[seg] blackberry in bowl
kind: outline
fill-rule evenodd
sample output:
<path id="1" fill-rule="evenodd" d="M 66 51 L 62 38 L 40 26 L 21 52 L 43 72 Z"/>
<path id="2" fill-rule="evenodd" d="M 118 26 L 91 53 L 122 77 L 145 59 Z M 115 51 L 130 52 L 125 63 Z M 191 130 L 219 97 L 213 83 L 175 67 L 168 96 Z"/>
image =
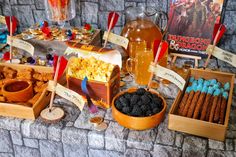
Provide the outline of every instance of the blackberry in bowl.
<path id="1" fill-rule="evenodd" d="M 112 114 L 114 119 L 121 125 L 127 128 L 133 129 L 136 130 L 143 130 L 152 128 L 156 126 L 161 123 L 164 117 L 166 110 L 166 103 L 165 99 L 156 92 L 152 90 L 147 91 L 146 89 L 142 88 L 136 89 L 138 88 L 131 88 L 126 91 L 121 92 L 114 97 L 112 104 Z"/>

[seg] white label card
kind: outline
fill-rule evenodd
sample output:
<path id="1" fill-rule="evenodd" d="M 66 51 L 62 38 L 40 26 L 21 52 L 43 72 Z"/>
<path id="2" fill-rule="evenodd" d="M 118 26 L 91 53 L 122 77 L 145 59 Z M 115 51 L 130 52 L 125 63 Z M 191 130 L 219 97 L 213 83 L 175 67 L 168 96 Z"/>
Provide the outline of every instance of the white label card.
<path id="1" fill-rule="evenodd" d="M 214 49 L 214 50 L 212 54 L 214 56 L 219 59 L 232 65 L 235 67 L 236 67 L 236 55 L 234 54 L 219 48 L 219 47 L 216 46 Z M 208 45 L 206 52 L 208 53 L 208 54 L 212 52 L 213 46 L 214 45 Z"/>
<path id="2" fill-rule="evenodd" d="M 7 38 L 7 44 L 12 45 L 10 46 L 16 47 L 20 49 L 22 49 L 28 52 L 33 56 L 34 54 L 34 46 L 31 44 L 23 40 L 9 36 Z"/>
<path id="3" fill-rule="evenodd" d="M 63 86 L 58 83 L 57 84 L 55 88 L 54 84 L 55 86 L 54 81 L 50 80 L 48 84 L 48 90 L 51 91 L 55 90 L 56 94 L 64 98 L 73 103 L 82 111 L 85 104 L 85 102 L 82 96 L 75 92 Z"/>
<path id="4" fill-rule="evenodd" d="M 122 36 L 120 36 L 116 34 L 110 32 L 108 36 L 108 32 L 104 32 L 103 39 L 104 40 L 106 40 L 108 37 L 108 41 L 117 45 L 119 45 L 125 48 L 126 49 L 127 49 L 129 41 L 128 39 Z"/>
<path id="5" fill-rule="evenodd" d="M 167 80 L 173 83 L 178 86 L 182 91 L 186 82 L 182 77 L 175 72 L 169 69 L 163 67 L 157 64 L 151 63 L 151 65 L 149 67 L 149 71 L 154 73 L 157 76 Z"/>

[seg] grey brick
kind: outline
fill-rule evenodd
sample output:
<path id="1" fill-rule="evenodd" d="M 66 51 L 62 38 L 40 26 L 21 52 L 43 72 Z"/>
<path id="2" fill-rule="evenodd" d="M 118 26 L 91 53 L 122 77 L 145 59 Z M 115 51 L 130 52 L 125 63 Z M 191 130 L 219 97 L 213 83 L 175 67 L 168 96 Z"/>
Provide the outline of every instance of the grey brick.
<path id="1" fill-rule="evenodd" d="M 22 135 L 25 137 L 30 137 L 30 127 L 33 123 L 33 121 L 29 120 L 24 120 L 21 124 Z"/>
<path id="2" fill-rule="evenodd" d="M 12 145 L 10 137 L 10 133 L 6 130 L 0 129 L 0 152 L 6 153 L 11 152 L 13 152 Z"/>
<path id="3" fill-rule="evenodd" d="M 123 157 L 123 154 L 118 152 L 113 151 L 103 150 L 89 149 L 89 157 Z"/>
<path id="4" fill-rule="evenodd" d="M 38 119 L 30 126 L 30 137 L 40 139 L 47 139 L 47 129 L 48 125 L 40 121 L 42 120 Z"/>
<path id="5" fill-rule="evenodd" d="M 17 4 L 17 0 L 10 0 L 10 4 L 12 5 L 16 5 Z"/>
<path id="6" fill-rule="evenodd" d="M 161 157 L 180 157 L 181 155 L 181 149 L 176 148 L 168 146 L 164 146 L 156 144 L 154 145 L 154 149 L 152 153 L 153 156 L 157 156 L 157 155 Z"/>
<path id="7" fill-rule="evenodd" d="M 41 23 L 43 21 L 47 21 L 45 11 L 43 10 L 33 10 L 35 21 L 37 23 Z"/>
<path id="8" fill-rule="evenodd" d="M 115 0 L 109 1 L 105 0 L 101 0 L 100 3 L 100 10 L 105 11 L 120 11 L 124 10 L 124 0 Z"/>
<path id="9" fill-rule="evenodd" d="M 37 9 L 45 9 L 44 0 L 35 0 L 35 4 Z"/>
<path id="10" fill-rule="evenodd" d="M 236 25 L 236 19 L 232 17 L 235 17 L 236 15 L 236 11 L 226 11 L 225 14 L 224 22 L 227 28 L 226 34 L 233 35 L 231 34 L 236 34 L 236 29 L 235 31 Z"/>
<path id="11" fill-rule="evenodd" d="M 206 151 L 207 141 L 204 139 L 196 137 L 189 136 L 184 138 L 183 148 L 183 152 L 182 156 L 185 157 L 190 157 L 188 156 L 194 157 L 205 156 Z"/>
<path id="12" fill-rule="evenodd" d="M 136 2 L 129 2 L 125 1 L 125 6 L 126 8 L 131 7 L 135 7 L 136 6 Z"/>
<path id="13" fill-rule="evenodd" d="M 236 138 L 236 131 L 231 130 L 227 130 L 226 135 L 227 138 Z"/>
<path id="14" fill-rule="evenodd" d="M 225 9 L 228 10 L 232 11 L 233 9 L 235 12 L 236 8 L 236 2 L 233 0 L 228 0 L 228 1 L 227 5 Z"/>
<path id="15" fill-rule="evenodd" d="M 64 152 L 64 156 L 67 157 L 79 157 L 77 156 L 82 157 L 88 157 L 88 155 L 87 146 L 82 145 L 78 144 L 67 144 L 63 143 Z"/>
<path id="16" fill-rule="evenodd" d="M 91 131 L 88 133 L 88 139 L 89 147 L 92 148 L 103 149 L 105 144 L 104 134 L 103 132 Z"/>
<path id="17" fill-rule="evenodd" d="M 13 157 L 13 154 L 9 153 L 0 153 L 0 157 Z"/>
<path id="18" fill-rule="evenodd" d="M 1 2 L 2 6 L 2 9 L 3 15 L 11 15 L 12 11 L 11 10 L 11 6 L 9 0 L 4 0 L 4 2 Z"/>
<path id="19" fill-rule="evenodd" d="M 37 139 L 35 139 L 23 138 L 24 144 L 25 146 L 33 148 L 39 148 L 39 143 Z"/>
<path id="20" fill-rule="evenodd" d="M 12 118 L 0 117 L 0 128 L 9 130 L 20 131 L 20 127 L 22 119 Z"/>
<path id="21" fill-rule="evenodd" d="M 224 142 L 222 142 L 214 140 L 209 139 L 208 142 L 209 148 L 214 149 L 220 150 L 224 150 Z"/>
<path id="22" fill-rule="evenodd" d="M 157 130 L 153 129 L 152 130 L 138 131 L 130 131 L 128 135 L 127 144 L 128 147 L 133 148 L 141 149 L 146 150 L 151 150 L 153 147 L 157 132 Z"/>
<path id="23" fill-rule="evenodd" d="M 208 150 L 207 157 L 235 157 L 236 156 L 236 152 L 228 151 L 213 150 Z"/>
<path id="24" fill-rule="evenodd" d="M 108 28 L 108 24 L 107 26 L 108 22 L 108 18 L 109 12 L 99 12 L 98 17 L 99 15 L 99 23 L 101 24 L 100 28 L 104 30 L 107 30 Z M 119 18 L 116 24 L 116 26 L 121 25 L 123 26 L 125 21 L 125 18 L 122 13 L 117 13 L 119 14 Z M 119 33 L 120 35 L 120 32 Z"/>
<path id="25" fill-rule="evenodd" d="M 40 157 L 40 153 L 39 150 L 35 149 L 22 146 L 19 146 L 15 145 L 14 147 L 14 151 L 15 157 Z"/>
<path id="26" fill-rule="evenodd" d="M 62 123 L 58 123 L 60 124 L 51 124 L 48 128 L 48 139 L 50 140 L 59 141 L 57 142 L 61 141 L 61 134 L 63 126 Z"/>
<path id="27" fill-rule="evenodd" d="M 22 137 L 21 133 L 17 131 L 10 131 L 11 137 L 13 144 L 20 145 L 22 145 L 23 144 Z"/>
<path id="28" fill-rule="evenodd" d="M 182 134 L 177 133 L 176 135 L 175 142 L 175 146 L 180 147 L 182 147 L 183 140 L 184 138 Z"/>
<path id="29" fill-rule="evenodd" d="M 227 151 L 232 151 L 234 149 L 233 146 L 233 140 L 231 139 L 226 139 L 225 142 L 225 146 Z"/>
<path id="30" fill-rule="evenodd" d="M 21 4 L 33 4 L 33 0 L 18 0 L 18 3 Z"/>
<path id="31" fill-rule="evenodd" d="M 140 150 L 136 149 L 127 149 L 124 155 L 126 157 L 151 157 L 151 154 L 147 151 Z"/>
<path id="32" fill-rule="evenodd" d="M 110 123 L 105 133 L 105 146 L 107 150 L 113 150 L 121 152 L 124 152 L 125 150 L 125 144 L 128 133 L 128 130 L 118 124 L 119 123 L 114 122 L 110 122 Z"/>
<path id="33" fill-rule="evenodd" d="M 81 2 L 82 14 L 82 22 L 85 23 L 97 23 L 98 21 L 98 4 L 90 2 Z"/>
<path id="34" fill-rule="evenodd" d="M 62 147 L 62 143 L 58 142 L 51 141 L 47 140 L 48 141 L 44 140 L 40 140 L 39 143 L 40 147 L 41 157 L 63 157 Z"/>
<path id="35" fill-rule="evenodd" d="M 62 142 L 68 144 L 75 144 L 84 145 L 88 145 L 87 140 L 87 136 L 88 132 L 86 130 L 78 129 L 71 127 L 67 127 L 62 130 Z"/>

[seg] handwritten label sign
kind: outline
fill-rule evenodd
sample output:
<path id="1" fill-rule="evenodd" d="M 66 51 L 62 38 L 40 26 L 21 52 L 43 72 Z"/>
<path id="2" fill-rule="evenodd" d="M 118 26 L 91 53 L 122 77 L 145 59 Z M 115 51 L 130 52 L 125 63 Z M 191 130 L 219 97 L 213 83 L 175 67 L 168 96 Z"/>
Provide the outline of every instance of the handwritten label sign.
<path id="1" fill-rule="evenodd" d="M 84 106 L 85 102 L 82 96 L 75 92 L 65 87 L 64 87 L 58 83 L 57 82 L 56 87 L 54 81 L 50 80 L 48 84 L 48 90 L 51 91 L 55 90 L 56 94 L 64 98 L 73 103 L 82 111 Z"/>
<path id="2" fill-rule="evenodd" d="M 5 24 L 6 24 L 6 21 L 4 16 L 0 15 L 0 23 Z"/>
<path id="3" fill-rule="evenodd" d="M 120 36 L 110 32 L 109 35 L 108 37 L 108 33 L 109 32 L 104 32 L 103 39 L 106 40 L 108 38 L 108 41 L 117 45 L 119 45 L 125 48 L 126 49 L 127 49 L 129 41 L 127 38 Z"/>
<path id="4" fill-rule="evenodd" d="M 182 91 L 186 82 L 182 77 L 173 71 L 169 69 L 163 67 L 157 64 L 151 63 L 151 65 L 149 67 L 149 72 L 153 72 L 155 75 L 164 79 L 168 80 L 176 85 L 177 85 Z"/>
<path id="5" fill-rule="evenodd" d="M 22 49 L 28 52 L 33 56 L 34 54 L 34 46 L 27 42 L 23 40 L 16 38 L 8 36 L 7 39 L 7 44 L 12 45 L 10 46 L 16 47 L 20 49 Z"/>
<path id="6" fill-rule="evenodd" d="M 224 50 L 219 48 L 220 47 L 215 47 L 213 52 L 212 55 L 219 59 L 224 61 L 234 66 L 235 68 L 236 66 L 236 55 Z M 207 48 L 206 52 L 209 53 L 211 53 L 213 48 L 213 45 L 209 45 Z"/>

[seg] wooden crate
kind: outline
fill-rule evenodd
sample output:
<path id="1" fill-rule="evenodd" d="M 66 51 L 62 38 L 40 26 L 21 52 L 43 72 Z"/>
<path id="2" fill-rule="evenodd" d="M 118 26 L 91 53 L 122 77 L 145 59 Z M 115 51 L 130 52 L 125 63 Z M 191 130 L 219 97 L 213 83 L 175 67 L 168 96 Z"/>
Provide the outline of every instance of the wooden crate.
<path id="1" fill-rule="evenodd" d="M 1 116 L 5 116 L 21 118 L 34 120 L 38 117 L 40 113 L 49 103 L 51 93 L 46 90 L 44 90 L 44 91 L 36 103 L 31 107 L 30 107 L 19 105 L 12 103 L 0 103 L 0 114 Z M 10 67 L 13 69 L 18 70 L 28 68 L 32 68 L 36 71 L 39 72 L 53 73 L 53 68 L 51 67 L 36 66 L 28 65 L 11 64 L 5 63 L 0 63 L 0 72 L 4 66 Z M 62 83 L 64 82 L 60 80 L 61 84 Z"/>
<path id="2" fill-rule="evenodd" d="M 233 92 L 235 75 L 233 74 L 220 72 L 203 70 L 197 69 L 191 69 L 188 74 L 186 84 L 184 90 L 179 92 L 171 108 L 168 116 L 169 116 L 168 128 L 172 130 L 174 130 L 199 136 L 221 141 L 224 141 L 228 125 L 229 118 Z M 226 111 L 224 124 L 218 124 L 191 118 L 181 116 L 177 114 L 178 105 L 179 105 L 181 101 L 184 94 L 184 92 L 187 86 L 190 76 L 194 76 L 196 79 L 200 78 L 209 79 L 216 79 L 220 82 L 223 83 L 230 82 L 230 89 L 229 94 Z"/>
<path id="3" fill-rule="evenodd" d="M 112 74 L 111 75 L 111 79 L 107 82 L 102 82 L 90 80 L 87 84 L 88 91 L 90 92 L 90 97 L 95 100 L 97 101 L 101 101 L 102 103 L 102 105 L 100 107 L 110 108 L 112 103 L 112 100 L 119 91 L 120 83 L 120 70 L 119 66 L 116 65 L 113 70 Z M 82 80 L 68 76 L 67 79 L 67 84 L 68 88 L 72 90 L 85 97 L 85 94 L 82 92 L 81 85 Z"/>

